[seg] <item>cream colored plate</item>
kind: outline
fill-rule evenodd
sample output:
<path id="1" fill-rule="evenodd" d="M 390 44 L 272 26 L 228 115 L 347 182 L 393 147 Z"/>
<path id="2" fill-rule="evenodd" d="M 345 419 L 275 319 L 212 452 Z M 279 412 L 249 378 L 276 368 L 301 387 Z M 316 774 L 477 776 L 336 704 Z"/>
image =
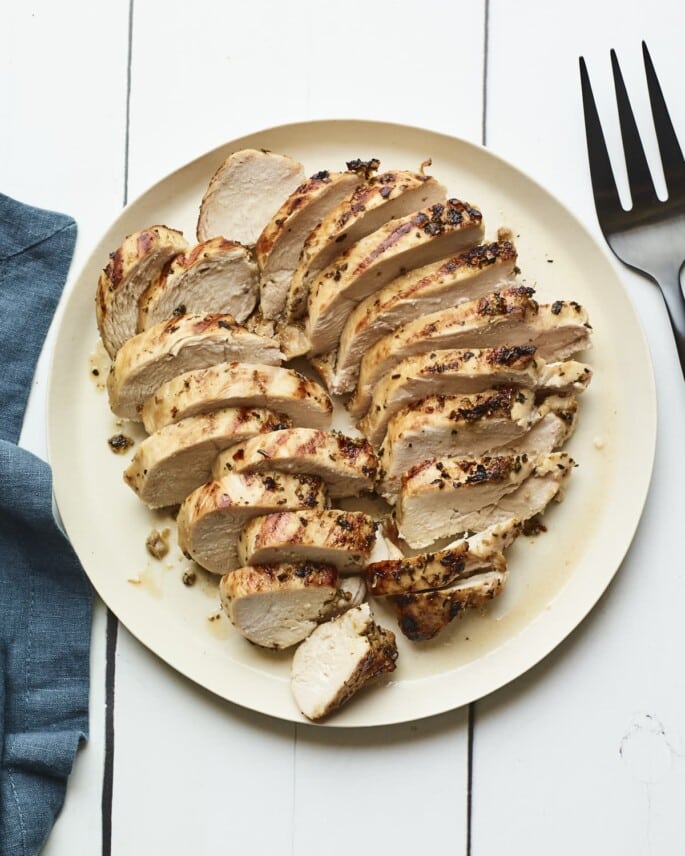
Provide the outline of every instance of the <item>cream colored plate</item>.
<path id="1" fill-rule="evenodd" d="M 162 562 L 149 558 L 144 543 L 151 528 L 174 527 L 172 519 L 147 511 L 121 479 L 129 457 L 112 454 L 106 440 L 120 430 L 90 369 L 98 338 L 94 317 L 94 293 L 99 272 L 126 234 L 159 222 L 180 229 L 192 243 L 199 202 L 215 169 L 230 152 L 247 147 L 266 148 L 301 159 L 309 175 L 321 169 L 341 170 L 350 158 L 380 157 L 382 168 L 415 168 L 431 157 L 431 171 L 454 195 L 482 207 L 489 236 L 508 225 L 516 237 L 523 280 L 536 287 L 539 300 L 574 299 L 587 306 L 594 329 L 594 347 L 587 357 L 596 372 L 589 391 L 583 396 L 578 430 L 568 447 L 579 466 L 573 473 L 565 501 L 547 512 L 548 531 L 534 539 L 521 538 L 510 551 L 510 579 L 505 593 L 495 602 L 486 617 L 470 616 L 457 621 L 434 641 L 416 646 L 398 634 L 400 653 L 397 670 L 384 685 L 365 691 L 329 721 L 330 726 L 372 726 L 426 717 L 473 701 L 519 676 L 551 651 L 588 614 L 616 572 L 636 529 L 650 480 L 655 438 L 655 396 L 650 359 L 641 327 L 605 252 L 571 214 L 543 188 L 485 149 L 453 138 L 408 127 L 357 121 L 328 121 L 278 127 L 230 143 L 179 169 L 127 206 L 102 239 L 71 286 L 61 319 L 52 366 L 49 405 L 49 450 L 57 502 L 66 530 L 97 592 L 128 629 L 161 658 L 199 684 L 232 702 L 285 719 L 302 720 L 289 692 L 289 656 L 261 650 L 242 639 L 219 613 L 215 583 L 201 576 L 191 589 L 181 582 L 189 563 L 175 550 Z M 376 606 L 381 623 L 396 629 L 392 616 Z M 140 439 L 142 433 L 127 423 L 123 431 Z"/>

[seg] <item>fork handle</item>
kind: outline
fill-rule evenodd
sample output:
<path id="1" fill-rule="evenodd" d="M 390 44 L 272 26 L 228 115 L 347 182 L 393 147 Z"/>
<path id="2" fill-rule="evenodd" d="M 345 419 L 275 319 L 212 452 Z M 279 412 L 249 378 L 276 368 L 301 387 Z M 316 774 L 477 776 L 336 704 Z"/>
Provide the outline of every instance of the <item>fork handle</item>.
<path id="1" fill-rule="evenodd" d="M 658 282 L 665 300 L 679 356 L 682 374 L 685 380 L 685 299 L 681 288 L 679 270 L 675 276 L 659 277 Z"/>

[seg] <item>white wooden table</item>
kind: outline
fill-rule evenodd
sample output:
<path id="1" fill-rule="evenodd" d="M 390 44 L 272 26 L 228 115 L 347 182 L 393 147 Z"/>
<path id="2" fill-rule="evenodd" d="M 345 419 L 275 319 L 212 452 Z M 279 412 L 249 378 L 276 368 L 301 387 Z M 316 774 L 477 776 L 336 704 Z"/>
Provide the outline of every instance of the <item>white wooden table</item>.
<path id="1" fill-rule="evenodd" d="M 685 734 L 683 514 L 685 395 L 665 309 L 656 288 L 616 264 L 650 342 L 658 390 L 659 424 L 653 481 L 641 524 L 620 572 L 592 613 L 560 647 L 522 678 L 471 706 L 412 724 L 367 730 L 316 729 L 269 719 L 217 699 L 175 673 L 112 621 L 108 625 L 106 609 L 97 603 L 93 632 L 90 742 L 78 755 L 63 811 L 45 849 L 47 856 L 240 853 L 347 854 L 352 852 L 494 854 L 676 854 L 685 852 Z M 176 166 L 229 139 L 275 124 L 315 118 L 360 117 L 420 125 L 486 144 L 547 186 L 598 235 L 588 175 L 578 77 L 578 55 L 586 55 L 603 110 L 612 106 L 608 48 L 617 48 L 632 92 L 644 92 L 639 41 L 649 43 L 679 132 L 685 143 L 685 98 L 682 93 L 682 47 L 685 7 L 676 0 L 547 3 L 540 0 L 407 3 L 351 1 L 335 6 L 302 0 L 240 4 L 220 2 L 36 0 L 3 9 L 0 102 L 0 190 L 27 203 L 70 213 L 80 225 L 75 268 L 125 202 Z M 45 354 L 37 372 L 23 444 L 44 456 Z"/>

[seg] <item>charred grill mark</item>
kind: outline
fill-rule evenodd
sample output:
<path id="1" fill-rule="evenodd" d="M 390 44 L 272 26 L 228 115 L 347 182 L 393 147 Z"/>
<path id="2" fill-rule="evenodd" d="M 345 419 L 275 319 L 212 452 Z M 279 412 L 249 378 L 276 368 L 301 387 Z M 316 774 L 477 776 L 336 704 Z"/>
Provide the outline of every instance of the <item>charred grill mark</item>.
<path id="1" fill-rule="evenodd" d="M 462 420 L 470 423 L 499 414 L 506 416 L 510 413 L 517 393 L 513 387 L 502 387 L 493 394 L 485 397 L 477 396 L 474 404 L 468 407 L 457 407 L 448 414 L 448 419 L 455 421 Z"/>
<path id="2" fill-rule="evenodd" d="M 493 365 L 505 365 L 510 367 L 520 362 L 524 366 L 529 365 L 533 360 L 536 351 L 536 347 L 532 345 L 527 346 L 501 347 L 494 348 L 489 351 L 486 356 L 487 361 Z"/>

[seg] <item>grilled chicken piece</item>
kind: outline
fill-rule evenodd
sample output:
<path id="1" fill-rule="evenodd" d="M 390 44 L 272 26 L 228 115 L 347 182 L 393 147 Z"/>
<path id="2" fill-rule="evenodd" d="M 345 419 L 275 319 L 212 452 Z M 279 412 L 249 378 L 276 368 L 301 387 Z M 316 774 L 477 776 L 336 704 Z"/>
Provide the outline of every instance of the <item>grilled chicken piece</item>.
<path id="1" fill-rule="evenodd" d="M 228 449 L 217 458 L 214 468 L 214 476 L 218 478 L 230 471 L 247 473 L 274 470 L 284 472 L 303 472 L 323 478 L 331 497 L 355 496 L 365 491 L 373 489 L 378 465 L 376 454 L 370 444 L 364 438 L 351 438 L 337 432 L 328 432 L 305 428 L 292 428 L 267 435 L 259 436 Z"/>
<path id="2" fill-rule="evenodd" d="M 294 698 L 301 712 L 311 721 L 319 721 L 350 700 L 353 696 L 373 679 L 395 669 L 398 652 L 394 634 L 376 624 L 368 603 L 364 603 L 319 626 L 296 650 L 292 661 L 291 686 Z"/>
<path id="3" fill-rule="evenodd" d="M 388 223 L 350 247 L 320 274 L 312 284 L 308 300 L 307 334 L 310 344 L 309 356 L 315 356 L 335 349 L 349 314 L 360 301 L 381 288 L 407 270 L 423 266 L 479 242 L 483 235 L 482 215 L 480 211 L 456 199 L 450 199 Z"/>
<path id="4" fill-rule="evenodd" d="M 177 519 L 179 545 L 185 554 L 211 572 L 223 574 L 239 566 L 237 540 L 244 525 L 253 518 L 278 511 L 323 508 L 328 504 L 325 489 L 319 478 L 301 475 L 286 475 L 274 472 L 245 475 L 232 473 L 219 480 L 209 482 L 196 489 L 183 501 Z"/>
<path id="5" fill-rule="evenodd" d="M 453 479 L 457 468 L 457 461 L 451 460 L 444 464 L 449 477 L 436 476 L 432 484 L 427 478 L 440 470 L 435 464 L 416 473 L 410 472 L 403 480 L 395 512 L 396 523 L 400 537 L 413 548 L 425 548 L 440 538 L 449 537 L 467 531 L 477 532 L 512 518 L 525 521 L 542 512 L 553 497 L 562 498 L 560 491 L 575 464 L 569 456 L 561 451 L 534 458 L 532 469 L 527 463 L 522 470 L 530 473 L 528 477 L 518 482 L 517 475 L 504 465 L 504 475 L 500 478 L 494 465 L 483 465 L 483 474 L 476 468 L 472 474 Z M 477 499 L 478 495 L 493 498 L 481 504 Z M 479 492 L 478 477 L 483 479 L 483 492 Z M 519 482 L 519 486 L 513 490 L 507 489 Z M 471 499 L 461 499 L 464 494 Z"/>
<path id="6" fill-rule="evenodd" d="M 165 268 L 171 260 L 188 249 L 188 244 L 181 232 L 162 225 L 156 225 L 129 235 L 115 252 L 111 254 L 110 260 L 99 277 L 96 296 L 96 315 L 98 328 L 104 347 L 113 359 L 119 348 L 137 332 L 138 300 L 145 290 L 162 275 Z"/>
<path id="7" fill-rule="evenodd" d="M 261 272 L 260 289 L 260 307 L 265 319 L 275 319 L 283 312 L 292 275 L 296 268 L 305 240 L 322 219 L 359 185 L 364 179 L 356 172 L 351 170 L 341 173 L 319 172 L 303 183 L 290 195 L 263 230 L 256 244 L 256 254 Z"/>
<path id="8" fill-rule="evenodd" d="M 445 588 L 428 591 L 390 596 L 388 600 L 394 605 L 400 628 L 406 637 L 413 641 L 426 641 L 433 638 L 465 610 L 483 608 L 496 596 L 502 593 L 509 572 L 505 569 L 495 569 L 458 581 Z"/>
<path id="9" fill-rule="evenodd" d="M 241 567 L 222 577 L 219 586 L 220 598 L 224 610 L 233 624 L 245 638 L 259 646 L 279 650 L 288 648 L 302 641 L 322 622 L 358 605 L 363 600 L 365 589 L 363 582 L 351 580 L 340 583 L 336 569 L 328 565 L 301 563 L 278 563 L 278 564 Z"/>
<path id="10" fill-rule="evenodd" d="M 262 150 L 247 149 L 231 153 L 220 166 L 212 178 L 201 202 L 197 227 L 197 241 L 203 242 L 214 237 L 220 236 L 249 245 L 254 244 L 278 207 L 306 177 L 301 163 L 289 157 Z"/>
<path id="11" fill-rule="evenodd" d="M 425 461 L 450 456 L 482 455 L 507 444 L 515 444 L 542 416 L 534 401 L 534 394 L 531 390 L 503 387 L 469 395 L 453 396 L 434 395 L 416 402 L 398 413 L 390 421 L 379 453 L 380 465 L 379 491 L 387 498 L 393 498 L 399 488 L 401 476 L 411 468 Z"/>
<path id="12" fill-rule="evenodd" d="M 217 456 L 223 449 L 261 433 L 289 428 L 290 422 L 286 417 L 264 409 L 228 408 L 190 417 L 160 429 L 141 442 L 123 478 L 146 505 L 152 508 L 164 507 L 179 504 L 196 488 L 212 479 L 212 468 Z"/>
<path id="13" fill-rule="evenodd" d="M 559 449 L 574 431 L 578 404 L 575 396 L 550 396 L 539 405 L 534 405 L 534 395 L 531 390 L 501 387 L 476 394 L 463 396 L 430 396 L 401 411 L 390 420 L 379 456 L 380 463 L 379 492 L 392 503 L 399 488 L 402 475 L 422 461 L 450 457 L 502 453 L 506 450 L 538 454 Z"/>
<path id="14" fill-rule="evenodd" d="M 159 324 L 129 339 L 118 351 L 107 379 L 107 385 L 110 407 L 115 414 L 123 418 L 140 421 L 143 404 L 162 384 L 187 371 L 211 366 L 221 362 L 234 361 L 280 366 L 283 356 L 275 341 L 249 332 L 229 315 L 210 314 L 206 315 L 182 315 Z"/>
<path id="15" fill-rule="evenodd" d="M 589 366 L 572 360 L 550 363 L 536 357 L 534 346 L 523 347 L 437 351 L 408 358 L 398 365 L 393 373 L 381 380 L 376 386 L 367 415 L 357 423 L 359 428 L 374 446 L 378 447 L 385 435 L 389 420 L 402 409 L 431 395 L 447 395 L 470 394 L 502 385 L 513 385 L 549 393 L 579 392 L 586 388 L 592 376 Z"/>
<path id="16" fill-rule="evenodd" d="M 163 275 L 148 287 L 139 300 L 138 331 L 146 330 L 159 323 L 182 314 L 208 312 L 229 314 L 242 324 L 254 309 L 258 296 L 259 272 L 251 251 L 241 244 L 218 237 L 196 246 L 186 253 L 176 257 L 170 264 Z"/>
<path id="17" fill-rule="evenodd" d="M 482 298 L 418 318 L 407 323 L 395 332 L 382 338 L 372 347 L 352 352 L 341 367 L 342 343 L 338 355 L 334 392 L 348 391 L 359 370 L 360 381 L 355 403 L 360 407 L 368 400 L 377 381 L 391 372 L 402 360 L 414 355 L 435 350 L 527 346 L 536 347 L 536 355 L 546 360 L 564 360 L 589 346 L 590 330 L 586 311 L 577 303 L 557 303 L 539 306 L 533 298 L 533 289 L 521 286 L 490 294 Z M 344 391 L 341 386 L 341 378 L 348 381 Z M 358 365 L 363 355 L 361 369 L 354 369 Z"/>
<path id="18" fill-rule="evenodd" d="M 348 247 L 370 234 L 392 219 L 403 217 L 438 202 L 446 196 L 445 188 L 432 177 L 420 173 L 400 170 L 387 172 L 374 176 L 355 189 L 353 193 L 328 213 L 305 241 L 299 261 L 290 284 L 286 305 L 286 321 L 290 322 L 305 316 L 310 283 Z"/>
<path id="19" fill-rule="evenodd" d="M 245 565 L 270 564 L 277 562 L 316 562 L 333 566 L 341 573 L 358 573 L 369 559 L 376 541 L 376 528 L 373 519 L 361 512 L 333 510 L 284 511 L 251 520 L 243 529 L 238 541 L 238 552 L 241 563 Z"/>
<path id="20" fill-rule="evenodd" d="M 572 435 L 575 430 L 577 420 L 578 404 L 576 397 L 572 395 L 560 396 L 549 395 L 536 409 L 536 414 L 542 417 L 533 424 L 529 431 L 519 438 L 497 448 L 497 452 L 514 451 L 520 454 L 537 455 L 559 450 Z"/>
<path id="21" fill-rule="evenodd" d="M 447 260 L 443 260 L 403 274 L 376 293 L 371 294 L 352 311 L 341 334 L 336 361 L 336 370 L 330 391 L 340 394 L 352 391 L 358 376 L 361 359 L 377 342 L 403 325 L 428 313 L 433 313 L 466 302 L 471 303 L 514 281 L 517 253 L 511 241 L 503 240 L 493 243 L 480 245 Z"/>
<path id="22" fill-rule="evenodd" d="M 329 428 L 332 415 L 332 402 L 320 385 L 289 369 L 257 364 L 229 362 L 187 372 L 160 386 L 143 406 L 142 415 L 146 430 L 151 433 L 166 425 L 197 414 L 227 407 L 265 407 L 286 415 L 295 424 L 318 428 Z"/>

